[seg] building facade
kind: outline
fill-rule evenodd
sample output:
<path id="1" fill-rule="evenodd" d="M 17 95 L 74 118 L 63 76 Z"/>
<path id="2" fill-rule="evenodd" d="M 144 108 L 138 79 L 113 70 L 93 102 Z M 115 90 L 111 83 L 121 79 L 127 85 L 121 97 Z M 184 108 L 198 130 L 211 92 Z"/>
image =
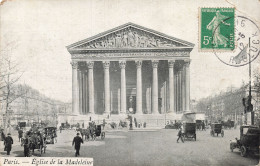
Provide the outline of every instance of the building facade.
<path id="1" fill-rule="evenodd" d="M 71 55 L 72 77 L 72 110 L 74 115 L 123 115 L 130 114 L 141 115 L 150 114 L 154 115 L 179 113 L 190 110 L 190 53 L 194 46 L 193 44 L 132 23 L 128 23 L 92 37 L 67 46 L 67 49 Z"/>

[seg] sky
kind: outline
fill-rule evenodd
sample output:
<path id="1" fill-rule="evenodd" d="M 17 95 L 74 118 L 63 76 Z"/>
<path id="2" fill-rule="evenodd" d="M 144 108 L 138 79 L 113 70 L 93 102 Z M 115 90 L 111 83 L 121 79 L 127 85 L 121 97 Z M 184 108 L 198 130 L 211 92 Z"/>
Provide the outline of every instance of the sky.
<path id="1" fill-rule="evenodd" d="M 238 67 L 227 66 L 218 60 L 212 51 L 204 53 L 198 51 L 198 22 L 199 24 L 198 15 L 199 7 L 236 7 L 236 15 L 242 15 L 254 20 L 257 25 L 260 26 L 260 11 L 255 9 L 260 8 L 259 0 L 237 1 L 226 1 L 222 0 L 214 1 L 210 0 L 206 1 L 200 0 L 196 1 L 192 0 L 183 1 L 179 0 L 78 0 L 12 0 L 4 3 L 0 9 L 0 35 L 1 37 L 0 48 L 5 46 L 9 42 L 15 42 L 16 46 L 9 55 L 18 62 L 21 70 L 25 72 L 19 82 L 27 84 L 49 97 L 66 102 L 70 102 L 72 97 L 72 71 L 70 63 L 70 55 L 65 47 L 76 42 L 121 25 L 130 22 L 146 27 L 195 44 L 194 48 L 190 55 L 191 60 L 190 73 L 191 99 L 198 99 L 213 95 L 225 90 L 229 86 L 239 87 L 243 81 L 248 82 L 248 66 Z M 258 66 L 259 58 L 251 64 L 255 68 Z"/>

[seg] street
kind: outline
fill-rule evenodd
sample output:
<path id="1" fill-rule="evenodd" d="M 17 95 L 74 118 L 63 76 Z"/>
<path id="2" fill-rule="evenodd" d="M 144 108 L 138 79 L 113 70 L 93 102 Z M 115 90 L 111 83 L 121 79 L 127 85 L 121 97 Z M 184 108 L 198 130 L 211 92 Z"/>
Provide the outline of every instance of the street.
<path id="1" fill-rule="evenodd" d="M 257 165 L 259 156 L 255 156 L 241 157 L 239 152 L 237 149 L 233 152 L 230 151 L 229 146 L 230 140 L 239 137 L 239 129 L 225 130 L 225 134 L 223 138 L 221 136 L 215 137 L 210 136 L 210 130 L 204 131 L 197 131 L 197 141 L 191 140 L 187 140 L 183 144 L 180 140 L 178 144 L 176 141 L 178 131 L 174 129 L 137 129 L 132 131 L 122 130 L 123 131 L 113 130 L 107 130 L 105 139 L 101 140 L 100 136 L 96 141 L 85 141 L 80 150 L 80 157 L 89 157 L 94 158 L 94 165 L 100 166 L 143 165 L 199 165 Z M 75 153 L 72 143 L 73 138 L 77 133 L 73 130 L 63 130 L 62 133 L 58 133 L 57 143 L 47 145 L 46 153 L 41 155 L 43 157 L 74 157 Z M 10 156 L 23 157 L 23 148 L 19 144 L 17 137 L 13 134 L 14 142 L 15 142 Z M 6 154 L 1 147 L 1 156 L 6 156 Z M 41 154 L 36 150 L 34 155 L 38 156 Z"/>

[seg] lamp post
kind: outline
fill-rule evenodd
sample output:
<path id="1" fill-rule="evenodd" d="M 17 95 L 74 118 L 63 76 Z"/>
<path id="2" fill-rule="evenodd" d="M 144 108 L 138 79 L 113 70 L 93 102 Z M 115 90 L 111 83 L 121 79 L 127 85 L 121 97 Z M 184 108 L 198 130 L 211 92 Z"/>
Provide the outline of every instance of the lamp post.
<path id="1" fill-rule="evenodd" d="M 254 115 L 253 106 L 251 102 L 252 98 L 251 91 L 251 62 L 250 47 L 250 42 L 251 38 L 249 36 L 249 92 L 248 105 L 249 109 L 248 107 L 249 110 L 247 111 L 251 111 L 251 125 L 254 125 Z"/>

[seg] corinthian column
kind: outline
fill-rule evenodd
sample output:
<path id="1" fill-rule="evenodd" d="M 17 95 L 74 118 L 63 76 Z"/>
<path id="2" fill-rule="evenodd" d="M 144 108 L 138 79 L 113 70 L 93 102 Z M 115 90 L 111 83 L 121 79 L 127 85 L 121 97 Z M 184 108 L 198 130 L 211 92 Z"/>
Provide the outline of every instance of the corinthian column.
<path id="1" fill-rule="evenodd" d="M 79 92 L 79 113 L 82 114 L 83 112 L 83 108 L 82 95 L 82 91 L 83 93 L 82 88 L 82 70 L 78 68 L 78 78 Z"/>
<path id="2" fill-rule="evenodd" d="M 174 111 L 174 62 L 176 61 L 170 60 L 168 61 L 169 75 L 169 99 L 170 97 L 169 101 L 170 99 L 169 104 L 169 109 L 168 113 L 173 113 Z"/>
<path id="3" fill-rule="evenodd" d="M 189 111 L 190 109 L 190 60 L 188 61 L 186 61 L 185 64 L 186 78 L 186 82 L 185 80 L 186 84 L 185 84 L 186 86 L 186 110 Z"/>
<path id="4" fill-rule="evenodd" d="M 89 61 L 87 62 L 88 70 L 88 82 L 89 88 L 88 86 L 89 96 L 89 111 L 90 115 L 92 113 L 94 113 L 94 86 L 93 71 L 94 63 L 93 61 Z"/>
<path id="5" fill-rule="evenodd" d="M 179 112 L 183 111 L 182 110 L 182 70 L 181 67 L 178 73 L 178 82 L 179 86 L 178 84 L 179 89 L 178 91 L 179 93 L 179 97 L 178 95 L 179 101 Z"/>
<path id="6" fill-rule="evenodd" d="M 186 82 L 185 78 L 186 72 L 184 64 L 183 63 L 182 69 L 183 67 L 182 72 L 182 109 L 183 107 L 182 111 L 186 111 L 186 104 L 185 106 L 186 100 L 186 88 L 185 83 L 186 85 L 185 81 Z"/>
<path id="7" fill-rule="evenodd" d="M 89 111 L 88 104 L 88 78 L 87 73 L 88 75 L 88 71 L 86 68 L 84 72 L 85 78 L 85 86 L 84 84 L 85 88 L 85 113 L 88 114 L 88 109 Z"/>
<path id="8" fill-rule="evenodd" d="M 137 80 L 136 85 L 137 83 L 136 94 L 136 114 L 142 114 L 142 72 L 141 74 L 142 70 L 142 61 L 135 61 L 137 69 Z"/>
<path id="9" fill-rule="evenodd" d="M 104 94 L 105 100 L 104 98 L 105 102 L 105 109 L 104 113 L 110 113 L 110 86 L 109 71 L 110 62 L 108 61 L 103 61 L 104 75 Z"/>
<path id="10" fill-rule="evenodd" d="M 78 66 L 78 62 L 73 61 L 71 62 L 72 68 L 72 110 L 73 114 L 79 114 L 79 99 L 78 80 L 77 76 L 78 76 L 77 72 Z"/>
<path id="11" fill-rule="evenodd" d="M 158 60 L 154 60 L 152 61 L 153 73 L 153 79 L 152 94 L 152 114 L 157 114 L 159 113 L 158 110 L 159 112 L 158 107 L 158 65 L 159 61 Z"/>
<path id="12" fill-rule="evenodd" d="M 126 82 L 125 73 L 126 61 L 119 61 L 119 63 L 121 70 L 121 93 L 120 97 L 121 95 L 121 104 L 120 104 L 121 106 L 120 113 L 126 113 Z"/>

